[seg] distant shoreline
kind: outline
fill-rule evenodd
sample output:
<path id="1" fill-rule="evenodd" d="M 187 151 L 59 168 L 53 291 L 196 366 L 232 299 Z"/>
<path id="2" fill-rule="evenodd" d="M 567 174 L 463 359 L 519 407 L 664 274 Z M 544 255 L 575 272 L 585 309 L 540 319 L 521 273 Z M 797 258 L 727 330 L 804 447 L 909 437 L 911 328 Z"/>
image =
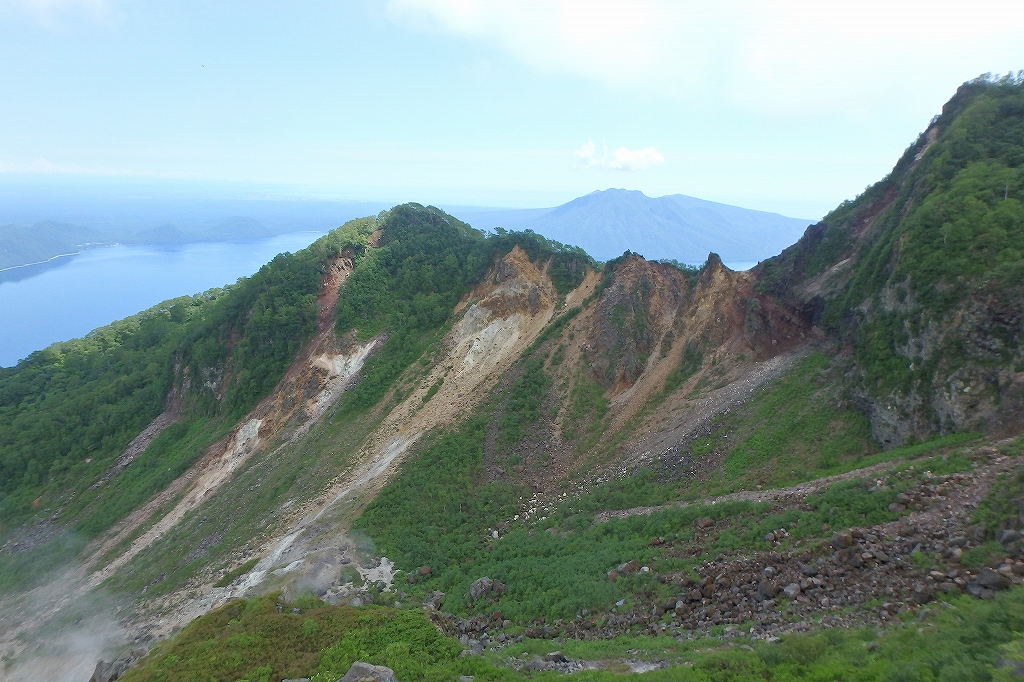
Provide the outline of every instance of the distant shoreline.
<path id="1" fill-rule="evenodd" d="M 36 262 L 6 267 L 7 268 L 0 268 L 0 273 L 21 268 L 44 264 L 62 257 L 68 257 L 82 254 L 81 251 L 70 253 L 58 254 L 45 260 Z"/>

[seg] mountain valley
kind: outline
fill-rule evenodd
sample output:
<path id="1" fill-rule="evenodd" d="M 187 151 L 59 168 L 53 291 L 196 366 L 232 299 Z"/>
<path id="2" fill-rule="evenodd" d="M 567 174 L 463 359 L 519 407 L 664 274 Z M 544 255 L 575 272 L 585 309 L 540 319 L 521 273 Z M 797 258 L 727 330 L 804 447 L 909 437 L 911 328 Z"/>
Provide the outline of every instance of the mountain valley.
<path id="1" fill-rule="evenodd" d="M 77 339 L 38 351 L 0 374 L 0 644 L 5 680 L 338 680 L 356 660 L 391 667 L 400 680 L 551 679 L 573 672 L 581 679 L 781 680 L 786 679 L 1012 679 L 1024 666 L 1024 439 L 1024 82 L 1011 77 L 965 83 L 885 178 L 808 228 L 796 243 L 750 270 L 734 272 L 713 252 L 700 267 L 650 260 L 630 251 L 604 262 L 529 230 L 483 232 L 435 208 L 408 203 L 343 225 L 298 254 L 283 254 L 237 285 L 170 301 Z"/>

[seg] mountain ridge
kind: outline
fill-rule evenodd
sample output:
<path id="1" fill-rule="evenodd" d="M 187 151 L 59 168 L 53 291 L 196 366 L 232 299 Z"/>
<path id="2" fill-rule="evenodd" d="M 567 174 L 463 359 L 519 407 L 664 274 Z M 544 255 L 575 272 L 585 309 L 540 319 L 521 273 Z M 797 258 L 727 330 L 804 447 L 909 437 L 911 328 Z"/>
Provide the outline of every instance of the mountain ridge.
<path id="1" fill-rule="evenodd" d="M 0 637 L 16 672 L 69 656 L 60 633 L 75 636 L 74 613 L 113 619 L 122 630 L 74 660 L 124 651 L 118 674 L 142 656 L 129 653 L 185 629 L 124 675 L 126 680 L 195 675 L 199 658 L 167 654 L 202 630 L 207 652 L 255 641 L 248 654 L 202 664 L 225 680 L 282 678 L 291 662 L 261 663 L 334 619 L 385 613 L 405 630 L 345 628 L 296 673 L 332 682 L 361 654 L 416 679 L 449 679 L 454 674 L 518 680 L 519 651 L 552 652 L 555 643 L 583 658 L 625 636 L 713 679 L 756 679 L 797 661 L 806 668 L 864 661 L 880 674 L 923 664 L 935 675 L 988 670 L 1020 640 L 1015 604 L 1024 580 L 1020 519 L 1021 433 L 1021 299 L 1024 82 L 983 80 L 965 84 L 886 178 L 809 228 L 795 245 L 749 271 L 733 272 L 713 253 L 700 268 L 653 262 L 629 251 L 604 263 L 529 231 L 482 233 L 438 209 L 409 203 L 343 226 L 296 255 L 282 256 L 228 290 L 170 302 L 82 339 L 49 348 L 0 373 L 0 417 L 17 428 L 0 430 L 0 598 L 10 619 Z M 264 641 L 238 611 L 265 615 L 293 634 Z M 139 452 L 131 444 L 170 407 L 181 414 Z M 990 632 L 983 649 L 951 644 L 974 618 Z M 430 670 L 408 666 L 428 655 L 416 642 L 446 634 Z M 696 637 L 718 637 L 724 652 L 705 659 L 685 643 Z M 929 643 L 898 623 L 913 616 L 944 644 Z M 862 647 L 858 626 L 885 632 L 882 649 Z M 948 598 L 953 625 L 924 604 Z M 113 600 L 97 609 L 95 584 Z M 42 625 L 57 635 L 33 642 Z"/>

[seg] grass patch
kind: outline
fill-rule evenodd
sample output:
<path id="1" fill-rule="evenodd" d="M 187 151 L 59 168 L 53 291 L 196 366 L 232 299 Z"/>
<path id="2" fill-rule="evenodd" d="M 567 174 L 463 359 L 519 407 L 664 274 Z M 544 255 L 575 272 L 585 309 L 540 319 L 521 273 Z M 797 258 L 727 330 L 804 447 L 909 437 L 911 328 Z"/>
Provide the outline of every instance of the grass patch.
<path id="1" fill-rule="evenodd" d="M 247 573 L 255 567 L 259 560 L 258 558 L 254 558 L 245 562 L 241 565 L 231 570 L 215 583 L 213 587 L 224 587 L 230 584 L 239 577 Z"/>
<path id="2" fill-rule="evenodd" d="M 241 682 L 269 682 L 289 678 L 311 677 L 318 682 L 337 680 L 355 660 L 391 667 L 401 680 L 451 680 L 460 675 L 474 675 L 483 680 L 509 679 L 512 672 L 498 669 L 479 659 L 460 658 L 461 647 L 456 640 L 441 635 L 423 613 L 374 607 L 359 609 L 344 606 L 330 607 L 316 600 L 283 604 L 274 594 L 254 599 L 235 601 L 192 622 L 178 636 L 157 646 L 141 663 L 119 678 L 127 682 Z"/>
<path id="3" fill-rule="evenodd" d="M 765 483 L 776 485 L 804 476 L 812 477 L 815 472 L 832 470 L 845 461 L 855 460 L 878 449 L 871 439 L 869 422 L 863 415 L 852 410 L 837 408 L 835 396 L 825 396 L 827 383 L 825 374 L 830 366 L 830 359 L 819 353 L 814 353 L 803 360 L 788 374 L 758 395 L 751 404 L 746 422 L 754 426 L 728 451 L 721 473 L 726 480 L 736 479 L 770 464 L 770 468 L 759 472 Z"/>

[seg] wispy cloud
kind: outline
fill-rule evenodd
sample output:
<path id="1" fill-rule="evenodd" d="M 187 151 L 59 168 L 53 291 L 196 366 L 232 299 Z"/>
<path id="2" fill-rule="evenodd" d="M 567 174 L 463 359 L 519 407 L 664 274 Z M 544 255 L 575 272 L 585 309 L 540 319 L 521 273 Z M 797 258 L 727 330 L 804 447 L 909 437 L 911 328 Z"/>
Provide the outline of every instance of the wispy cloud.
<path id="1" fill-rule="evenodd" d="M 593 141 L 588 141 L 575 153 L 581 162 L 585 166 L 624 171 L 639 171 L 664 162 L 664 156 L 653 146 L 641 149 L 631 150 L 624 146 L 617 149 L 610 155 L 604 147 L 599 155 L 597 147 Z"/>
<path id="2" fill-rule="evenodd" d="M 991 71 L 1019 68 L 1024 52 L 1020 38 L 1024 20 L 1018 0 L 977 0 L 970 12 L 928 11 L 916 0 L 864 0 L 860 3 L 823 3 L 818 0 L 780 0 L 772 3 L 750 0 L 704 3 L 676 0 L 386 0 L 392 17 L 496 45 L 536 68 L 596 79 L 615 87 L 638 87 L 646 91 L 688 98 L 699 92 L 720 91 L 752 108 L 784 111 L 843 110 L 866 99 L 888 102 L 894 91 L 905 97 L 933 84 L 943 93 L 954 83 Z"/>
<path id="3" fill-rule="evenodd" d="M 108 16 L 111 10 L 110 0 L 0 0 L 0 10 L 11 10 L 27 14 L 33 17 L 42 25 L 51 28 L 58 26 L 68 17 L 78 15 L 86 15 L 96 18 Z"/>

